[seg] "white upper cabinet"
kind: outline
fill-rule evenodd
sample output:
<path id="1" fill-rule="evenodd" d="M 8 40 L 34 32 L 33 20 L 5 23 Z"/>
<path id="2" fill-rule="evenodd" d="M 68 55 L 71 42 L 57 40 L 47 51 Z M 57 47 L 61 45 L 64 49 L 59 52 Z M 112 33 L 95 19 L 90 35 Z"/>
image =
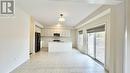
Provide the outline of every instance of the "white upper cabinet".
<path id="1" fill-rule="evenodd" d="M 62 30 L 60 33 L 61 36 L 64 37 L 70 37 L 70 30 Z"/>
<path id="2" fill-rule="evenodd" d="M 60 36 L 63 37 L 70 37 L 70 30 L 68 29 L 43 29 L 43 32 L 41 33 L 45 34 L 42 36 L 53 36 L 54 33 L 60 33 Z"/>

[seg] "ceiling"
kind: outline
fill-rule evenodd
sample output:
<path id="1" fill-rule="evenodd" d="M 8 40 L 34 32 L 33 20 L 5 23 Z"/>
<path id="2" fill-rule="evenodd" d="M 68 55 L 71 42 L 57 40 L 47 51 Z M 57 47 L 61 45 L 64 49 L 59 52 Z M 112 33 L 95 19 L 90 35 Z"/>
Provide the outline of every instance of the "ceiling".
<path id="1" fill-rule="evenodd" d="M 27 12 L 31 15 L 38 21 L 42 24 L 45 25 L 56 25 L 58 22 L 58 18 L 60 17 L 60 13 L 63 13 L 64 14 L 64 18 L 67 20 L 64 23 L 64 25 L 69 26 L 74 26 L 76 25 L 90 14 L 95 11 L 95 10 L 101 6 L 102 5 L 89 4 L 86 2 L 84 1 L 86 0 L 17 0 L 16 3 L 16 4 Z"/>

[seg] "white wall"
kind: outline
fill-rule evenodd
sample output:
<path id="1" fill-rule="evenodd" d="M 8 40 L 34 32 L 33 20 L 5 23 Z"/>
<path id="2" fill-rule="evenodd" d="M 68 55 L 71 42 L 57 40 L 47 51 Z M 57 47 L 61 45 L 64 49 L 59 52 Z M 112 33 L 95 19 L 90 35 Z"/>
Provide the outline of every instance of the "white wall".
<path id="1" fill-rule="evenodd" d="M 127 42 L 126 40 L 127 43 L 125 53 L 125 73 L 130 73 L 130 0 L 126 0 L 126 17 L 127 31 L 127 40 L 126 38 Z"/>
<path id="2" fill-rule="evenodd" d="M 31 16 L 30 18 L 30 53 L 35 53 L 35 27 L 34 20 Z"/>
<path id="3" fill-rule="evenodd" d="M 1 49 L 0 58 L 0 73 L 8 73 L 18 66 L 24 62 L 29 59 L 29 37 L 30 31 L 29 33 L 30 29 L 29 27 L 30 21 L 30 16 L 21 10 L 22 9 L 16 8 L 16 12 L 15 16 L 11 18 L 11 17 L 0 18 L 0 51 Z"/>
<path id="4" fill-rule="evenodd" d="M 114 70 L 110 72 L 113 73 L 123 73 L 123 64 L 124 56 L 125 42 L 125 15 L 124 10 L 125 12 L 124 8 L 124 4 L 122 2 L 121 4 L 113 6 L 112 6 L 111 21 L 111 33 L 110 33 L 111 35 L 110 39 L 111 41 L 110 48 L 114 50 L 109 51 L 111 52 L 111 55 L 109 56 L 113 57 L 111 59 L 111 69 L 112 69 Z"/>
<path id="5" fill-rule="evenodd" d="M 71 35 L 72 47 L 76 49 L 77 49 L 76 44 L 77 46 L 76 41 L 77 43 L 76 36 L 76 29 L 72 29 L 71 31 Z"/>

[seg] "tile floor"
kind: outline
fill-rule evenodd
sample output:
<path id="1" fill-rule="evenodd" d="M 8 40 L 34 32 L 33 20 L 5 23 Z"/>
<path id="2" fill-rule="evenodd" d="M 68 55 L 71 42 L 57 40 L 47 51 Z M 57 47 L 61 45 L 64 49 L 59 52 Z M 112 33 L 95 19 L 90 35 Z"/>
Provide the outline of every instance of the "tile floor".
<path id="1" fill-rule="evenodd" d="M 85 55 L 82 54 L 76 50 L 71 51 L 73 52 L 64 53 L 66 52 L 58 53 L 50 53 L 43 51 L 41 51 L 37 53 L 36 54 L 31 56 L 31 59 L 22 65 L 18 67 L 18 68 L 11 72 L 12 73 L 107 73 L 103 70 L 105 69 L 100 65 L 94 61 L 89 57 Z"/>

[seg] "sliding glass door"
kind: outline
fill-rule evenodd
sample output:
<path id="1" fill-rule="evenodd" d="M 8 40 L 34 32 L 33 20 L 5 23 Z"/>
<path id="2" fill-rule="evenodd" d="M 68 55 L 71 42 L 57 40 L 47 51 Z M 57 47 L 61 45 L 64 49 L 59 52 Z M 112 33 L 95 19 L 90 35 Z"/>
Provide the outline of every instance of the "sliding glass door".
<path id="1" fill-rule="evenodd" d="M 87 34 L 88 40 L 87 38 L 88 41 L 88 45 L 87 43 L 88 47 L 88 55 L 95 59 L 104 64 L 105 62 L 105 27 L 103 26 L 101 27 L 95 28 L 88 30 L 87 29 Z"/>
<path id="2" fill-rule="evenodd" d="M 96 59 L 103 63 L 104 65 L 105 59 L 105 32 L 103 31 L 101 32 L 96 32 L 96 37 L 95 35 L 96 41 Z"/>
<path id="3" fill-rule="evenodd" d="M 95 33 L 88 33 L 88 54 L 92 57 L 94 58 L 95 57 L 94 50 L 95 48 L 94 43 L 95 39 L 94 41 Z"/>

